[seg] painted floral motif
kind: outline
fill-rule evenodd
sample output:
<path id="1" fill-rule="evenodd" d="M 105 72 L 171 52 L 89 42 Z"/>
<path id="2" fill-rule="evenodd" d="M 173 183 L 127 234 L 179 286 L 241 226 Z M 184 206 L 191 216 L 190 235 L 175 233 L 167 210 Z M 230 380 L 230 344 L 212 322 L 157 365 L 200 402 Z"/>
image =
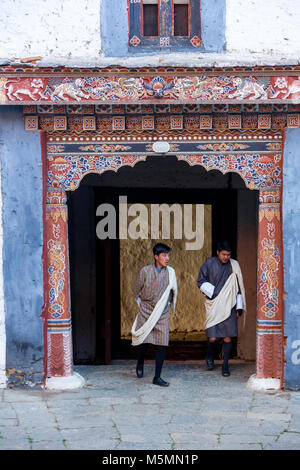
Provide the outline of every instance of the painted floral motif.
<path id="1" fill-rule="evenodd" d="M 199 47 L 203 45 L 203 43 L 201 39 L 198 36 L 194 35 L 196 36 L 192 36 L 194 37 L 190 39 L 191 44 L 195 47 Z"/>
<path id="2" fill-rule="evenodd" d="M 203 149 L 200 154 L 186 154 L 178 153 L 177 158 L 185 161 L 192 165 L 203 165 L 208 171 L 215 169 L 223 173 L 234 172 L 240 174 L 249 189 L 257 189 L 265 187 L 281 187 L 282 171 L 280 163 L 280 154 L 240 153 L 249 145 L 241 143 L 224 143 L 210 143 L 200 144 L 196 147 Z M 137 161 L 146 160 L 146 154 L 123 155 L 117 152 L 119 148 L 123 150 L 128 146 L 116 144 L 89 144 L 80 148 L 92 153 L 84 155 L 80 154 L 55 155 L 49 154 L 48 159 L 48 185 L 53 188 L 62 187 L 67 190 L 76 188 L 86 173 L 101 173 L 109 169 L 116 170 L 123 165 L 134 165 Z M 174 152 L 178 151 L 178 144 L 172 143 L 170 151 Z M 152 143 L 145 146 L 145 152 L 152 151 Z M 213 153 L 202 152 L 205 148 Z M 101 154 L 95 154 L 98 150 L 102 150 Z M 109 157 L 107 153 L 113 153 Z M 236 149 L 237 153 L 233 153 Z"/>
<path id="3" fill-rule="evenodd" d="M 142 154 L 132 155 L 125 155 L 119 154 L 111 156 L 103 155 L 91 155 L 87 156 L 79 155 L 69 155 L 61 156 L 53 160 L 49 160 L 48 169 L 48 179 L 47 183 L 49 188 L 56 188 L 60 187 L 66 190 L 72 190 L 76 189 L 85 175 L 92 172 L 100 174 L 104 171 L 109 170 L 118 171 L 116 170 L 125 165 L 132 166 L 139 161 L 146 160 L 146 155 Z"/>
<path id="4" fill-rule="evenodd" d="M 48 143 L 47 147 L 47 151 L 52 153 L 63 152 L 65 147 L 64 145 L 53 144 L 49 145 Z"/>
<path id="5" fill-rule="evenodd" d="M 160 46 L 163 47 L 168 47 L 170 44 L 170 37 L 160 37 Z"/>
<path id="6" fill-rule="evenodd" d="M 101 156 L 96 160 L 95 164 L 95 168 L 101 172 L 108 168 L 111 169 L 115 169 L 121 166 L 122 164 L 122 157 L 119 155 L 115 155 L 117 156 L 109 157 Z"/>
<path id="7" fill-rule="evenodd" d="M 139 45 L 141 41 L 140 40 L 135 34 L 130 40 L 131 41 L 129 41 L 131 45 L 135 47 Z"/>
<path id="8" fill-rule="evenodd" d="M 266 144 L 266 148 L 269 150 L 271 150 L 280 151 L 282 147 L 281 143 L 279 142 L 270 142 Z"/>
<path id="9" fill-rule="evenodd" d="M 161 77 L 156 77 L 150 81 L 146 80 L 144 80 L 144 86 L 147 93 L 149 97 L 154 96 L 152 97 L 161 98 L 167 96 L 172 96 L 173 92 L 173 81 L 167 80 Z"/>
<path id="10" fill-rule="evenodd" d="M 103 144 L 101 145 L 94 145 L 80 146 L 79 149 L 84 151 L 88 151 L 106 153 L 112 152 L 125 151 L 131 149 L 131 146 L 122 145 L 118 144 Z"/>
<path id="11" fill-rule="evenodd" d="M 231 143 L 221 142 L 223 143 L 205 144 L 201 144 L 197 145 L 197 148 L 201 150 L 210 150 L 218 152 L 218 151 L 223 152 L 225 151 L 242 150 L 249 148 L 249 145 L 245 144 L 237 143 Z"/>
<path id="12" fill-rule="evenodd" d="M 236 155 L 220 154 L 215 155 L 205 154 L 201 154 L 199 155 L 178 155 L 178 159 L 187 161 L 191 165 L 199 164 L 203 166 L 208 170 L 216 169 L 223 173 L 234 172 L 238 173 L 242 177 L 246 184 L 251 189 L 258 189 L 265 186 L 281 186 L 281 168 L 275 164 L 274 160 L 269 156 L 269 163 L 261 162 L 261 154 L 240 154 Z"/>
<path id="13" fill-rule="evenodd" d="M 259 282 L 259 291 L 262 295 L 264 299 L 264 305 L 261 309 L 267 318 L 274 318 L 278 310 L 279 293 L 278 288 L 278 273 L 280 261 L 279 250 L 276 246 L 274 237 L 275 227 L 270 227 L 274 234 L 269 238 L 262 238 L 260 253 L 261 264 L 260 268 L 261 272 Z"/>
<path id="14" fill-rule="evenodd" d="M 52 318 L 57 318 L 61 317 L 64 313 L 64 282 L 65 260 L 65 248 L 62 243 L 56 240 L 50 239 L 47 244 L 48 252 L 49 265 L 48 269 L 49 295 L 49 313 Z"/>

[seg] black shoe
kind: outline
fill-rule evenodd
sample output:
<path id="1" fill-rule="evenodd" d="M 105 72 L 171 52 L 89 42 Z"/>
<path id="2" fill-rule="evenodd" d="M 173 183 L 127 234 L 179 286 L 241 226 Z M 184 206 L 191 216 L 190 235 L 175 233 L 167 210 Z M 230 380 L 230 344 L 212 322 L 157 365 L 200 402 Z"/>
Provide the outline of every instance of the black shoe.
<path id="1" fill-rule="evenodd" d="M 153 384 L 165 387 L 169 386 L 169 383 L 165 381 L 160 377 L 156 378 L 155 376 L 153 379 Z"/>
<path id="2" fill-rule="evenodd" d="M 207 369 L 211 371 L 212 370 L 214 369 L 214 360 L 206 358 L 208 359 L 206 359 Z"/>
<path id="3" fill-rule="evenodd" d="M 222 367 L 222 376 L 226 377 L 230 376 L 230 372 L 229 369 L 228 364 L 223 364 Z"/>
<path id="4" fill-rule="evenodd" d="M 136 369 L 136 374 L 138 378 L 142 378 L 144 374 L 143 367 L 144 366 L 140 367 L 137 366 Z"/>

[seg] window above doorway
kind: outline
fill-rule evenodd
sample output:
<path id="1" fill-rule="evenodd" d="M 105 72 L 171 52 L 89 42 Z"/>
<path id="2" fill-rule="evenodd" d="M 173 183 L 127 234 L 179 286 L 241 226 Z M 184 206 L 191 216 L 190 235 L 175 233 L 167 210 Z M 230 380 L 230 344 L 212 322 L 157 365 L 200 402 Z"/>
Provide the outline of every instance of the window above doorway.
<path id="1" fill-rule="evenodd" d="M 201 0 L 129 0 L 129 46 L 131 50 L 150 49 L 175 49 L 184 48 L 201 50 L 203 46 L 201 35 L 201 13 L 200 6 Z"/>

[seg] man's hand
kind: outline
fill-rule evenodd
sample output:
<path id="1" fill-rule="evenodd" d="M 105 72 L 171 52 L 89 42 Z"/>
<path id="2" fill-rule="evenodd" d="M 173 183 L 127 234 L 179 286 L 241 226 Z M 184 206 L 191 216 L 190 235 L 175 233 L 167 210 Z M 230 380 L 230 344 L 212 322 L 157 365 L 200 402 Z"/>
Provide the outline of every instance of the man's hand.
<path id="1" fill-rule="evenodd" d="M 238 310 L 237 311 L 237 317 L 241 316 L 243 312 L 243 311 L 244 310 L 240 309 Z"/>

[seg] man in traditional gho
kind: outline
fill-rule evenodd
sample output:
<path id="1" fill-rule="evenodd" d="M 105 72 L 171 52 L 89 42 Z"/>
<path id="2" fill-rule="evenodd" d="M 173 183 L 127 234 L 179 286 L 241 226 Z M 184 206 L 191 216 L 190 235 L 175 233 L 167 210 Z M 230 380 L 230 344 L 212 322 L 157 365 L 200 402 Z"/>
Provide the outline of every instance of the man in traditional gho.
<path id="1" fill-rule="evenodd" d="M 155 374 L 153 380 L 153 384 L 161 386 L 169 386 L 169 383 L 161 378 L 161 372 L 165 356 L 166 347 L 169 343 L 169 307 L 171 304 L 174 316 L 177 294 L 177 284 L 175 270 L 168 265 L 170 248 L 166 245 L 160 243 L 153 246 L 154 263 L 144 267 L 139 272 L 134 288 L 134 294 L 139 306 L 139 310 L 131 331 L 132 335 L 132 345 L 137 347 L 137 353 L 138 357 L 136 369 L 137 378 L 142 378 L 144 373 L 144 357 L 149 343 L 156 345 Z"/>
<path id="2" fill-rule="evenodd" d="M 214 361 L 215 347 L 217 339 L 223 338 L 223 354 L 224 358 L 222 366 L 222 375 L 226 377 L 230 375 L 228 363 L 232 347 L 232 342 L 230 338 L 238 336 L 238 318 L 246 309 L 245 290 L 241 270 L 238 262 L 231 258 L 231 248 L 228 242 L 225 241 L 217 245 L 217 256 L 208 258 L 201 267 L 197 280 L 197 284 L 200 289 L 206 296 L 205 306 L 206 312 L 205 330 L 208 341 L 208 345 L 206 359 L 208 370 L 214 369 Z"/>

